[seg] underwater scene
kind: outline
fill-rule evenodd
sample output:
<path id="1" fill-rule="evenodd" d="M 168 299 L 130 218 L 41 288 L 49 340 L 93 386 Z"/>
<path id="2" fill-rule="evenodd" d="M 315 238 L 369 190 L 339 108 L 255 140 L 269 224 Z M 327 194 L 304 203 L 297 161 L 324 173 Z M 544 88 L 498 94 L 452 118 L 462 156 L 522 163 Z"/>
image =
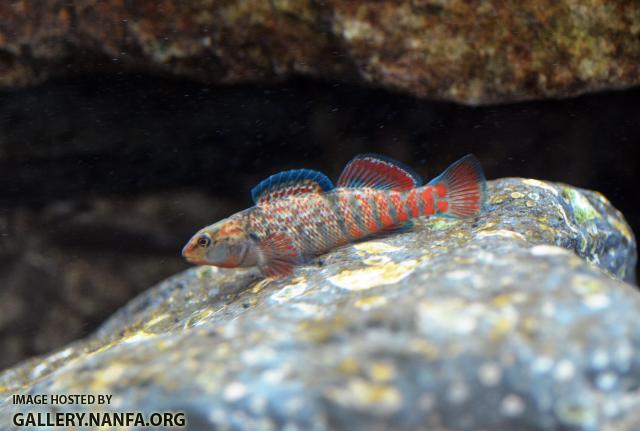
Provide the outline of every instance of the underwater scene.
<path id="1" fill-rule="evenodd" d="M 640 430 L 640 297 L 635 236 L 640 230 L 640 2 L 628 0 L 354 0 L 186 1 L 4 0 L 0 2 L 0 429 L 167 429 L 251 431 L 431 431 Z"/>

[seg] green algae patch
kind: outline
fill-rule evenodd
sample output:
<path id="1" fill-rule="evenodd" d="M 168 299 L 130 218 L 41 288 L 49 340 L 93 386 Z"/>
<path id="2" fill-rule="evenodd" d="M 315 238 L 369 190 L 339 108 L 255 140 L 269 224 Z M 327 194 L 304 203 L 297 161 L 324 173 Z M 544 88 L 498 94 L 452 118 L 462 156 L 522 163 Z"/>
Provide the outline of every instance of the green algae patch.
<path id="1" fill-rule="evenodd" d="M 569 202 L 573 211 L 574 217 L 578 224 L 583 224 L 591 220 L 599 218 L 600 216 L 597 210 L 593 207 L 589 201 L 583 194 L 576 190 L 565 188 L 563 191 L 563 195 Z"/>
<path id="2" fill-rule="evenodd" d="M 426 222 L 427 226 L 434 230 L 446 230 L 456 226 L 460 224 L 460 221 L 458 220 L 442 218 L 434 218 Z"/>

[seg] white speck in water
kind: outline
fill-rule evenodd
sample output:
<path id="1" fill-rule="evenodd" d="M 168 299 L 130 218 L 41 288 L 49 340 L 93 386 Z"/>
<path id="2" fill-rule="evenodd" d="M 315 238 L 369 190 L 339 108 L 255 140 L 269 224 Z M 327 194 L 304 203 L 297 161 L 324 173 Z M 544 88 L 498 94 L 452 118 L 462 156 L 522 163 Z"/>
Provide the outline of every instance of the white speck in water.
<path id="1" fill-rule="evenodd" d="M 542 311 L 543 315 L 548 316 L 554 316 L 556 313 L 556 306 L 552 302 L 548 301 L 542 305 Z"/>
<path id="2" fill-rule="evenodd" d="M 314 316 L 321 316 L 325 311 L 319 306 L 315 304 L 308 303 L 304 303 L 300 302 L 301 303 L 296 303 L 290 305 L 299 311 L 304 314 Z"/>
<path id="3" fill-rule="evenodd" d="M 449 272 L 444 276 L 447 278 L 453 280 L 464 280 L 469 279 L 472 275 L 471 271 L 465 270 L 456 270 Z"/>
<path id="4" fill-rule="evenodd" d="M 594 309 L 600 309 L 608 307 L 610 303 L 609 297 L 603 294 L 593 294 L 595 295 L 590 295 L 585 298 L 584 302 L 587 307 Z"/>
<path id="5" fill-rule="evenodd" d="M 612 390 L 615 386 L 618 380 L 616 374 L 610 372 L 606 372 L 599 375 L 596 380 L 596 384 L 600 390 L 607 391 Z"/>
<path id="6" fill-rule="evenodd" d="M 268 369 L 262 373 L 262 377 L 265 382 L 269 384 L 277 384 L 281 382 L 281 381 L 285 379 L 288 373 L 287 367 L 283 366 L 284 367 L 278 368 Z"/>
<path id="7" fill-rule="evenodd" d="M 271 295 L 271 299 L 279 303 L 286 302 L 293 298 L 297 297 L 303 294 L 307 289 L 307 283 L 298 283 L 296 284 L 288 285 L 283 287 L 273 294 Z"/>
<path id="8" fill-rule="evenodd" d="M 61 360 L 69 356 L 73 353 L 73 349 L 72 348 L 68 348 L 66 349 L 56 353 L 49 356 L 48 361 L 49 362 L 51 362 Z"/>
<path id="9" fill-rule="evenodd" d="M 257 347 L 252 349 L 251 349 L 244 352 L 241 359 L 245 364 L 250 365 L 254 365 L 266 363 L 270 362 L 274 359 L 276 354 L 274 350 L 267 347 Z"/>
<path id="10" fill-rule="evenodd" d="M 221 408 L 214 408 L 209 414 L 209 420 L 219 426 L 226 425 L 228 421 L 228 418 L 226 412 Z"/>
<path id="11" fill-rule="evenodd" d="M 303 409 L 304 405 L 304 400 L 299 397 L 292 397 L 285 401 L 284 400 L 283 406 L 284 410 L 292 416 L 297 414 Z"/>
<path id="12" fill-rule="evenodd" d="M 123 397 L 114 395 L 111 401 L 110 405 L 114 408 L 124 408 L 125 404 Z"/>
<path id="13" fill-rule="evenodd" d="M 458 320 L 455 325 L 455 329 L 458 333 L 465 334 L 471 333 L 475 329 L 476 325 L 476 321 L 475 317 L 470 315 L 462 316 Z"/>
<path id="14" fill-rule="evenodd" d="M 235 401 L 240 399 L 244 397 L 247 393 L 247 389 L 245 385 L 239 382 L 233 382 L 228 384 L 224 391 L 224 398 L 228 401 Z"/>
<path id="15" fill-rule="evenodd" d="M 510 394 L 503 399 L 500 406 L 501 413 L 505 416 L 510 417 L 515 417 L 520 415 L 524 412 L 525 406 L 524 402 L 520 396 L 514 394 Z"/>
<path id="16" fill-rule="evenodd" d="M 250 406 L 251 412 L 257 415 L 263 415 L 266 410 L 267 405 L 268 401 L 266 397 L 262 395 L 254 395 L 251 399 L 249 406 Z"/>
<path id="17" fill-rule="evenodd" d="M 535 256 L 546 256 L 567 255 L 572 253 L 563 248 L 557 246 L 547 245 L 536 245 L 530 249 L 530 253 Z"/>
<path id="18" fill-rule="evenodd" d="M 620 404 L 617 398 L 612 398 L 614 399 L 610 399 L 604 400 L 603 411 L 604 409 L 604 414 L 609 417 L 613 417 L 618 415 L 620 411 Z"/>
<path id="19" fill-rule="evenodd" d="M 502 371 L 498 363 L 492 362 L 486 362 L 479 367 L 478 372 L 478 376 L 481 383 L 486 386 L 493 386 L 497 385 L 500 381 L 502 376 Z"/>
<path id="20" fill-rule="evenodd" d="M 467 386 L 462 382 L 458 381 L 451 384 L 449 388 L 447 396 L 449 401 L 454 404 L 462 403 L 468 398 L 469 392 Z"/>
<path id="21" fill-rule="evenodd" d="M 593 367 L 600 370 L 606 367 L 609 363 L 609 357 L 608 352 L 602 349 L 598 349 L 594 351 L 591 357 L 591 363 Z"/>
<path id="22" fill-rule="evenodd" d="M 532 367 L 533 371 L 541 374 L 549 372 L 553 366 L 553 361 L 550 357 L 540 356 L 533 362 Z"/>
<path id="23" fill-rule="evenodd" d="M 540 195 L 539 194 L 534 192 L 529 192 L 527 196 L 532 200 L 537 201 L 540 199 Z"/>
<path id="24" fill-rule="evenodd" d="M 31 373 L 32 378 L 36 378 L 40 376 L 46 369 L 47 368 L 46 363 L 42 363 L 33 368 L 33 369 Z"/>
<path id="25" fill-rule="evenodd" d="M 565 381 L 569 380 L 574 376 L 575 372 L 575 366 L 571 361 L 567 360 L 561 360 L 556 366 L 554 370 L 554 376 L 557 380 L 561 381 Z"/>
<path id="26" fill-rule="evenodd" d="M 633 355 L 633 349 L 630 343 L 626 342 L 622 342 L 618 347 L 615 352 L 614 356 L 616 361 L 626 365 L 628 365 L 628 363 L 631 359 Z"/>

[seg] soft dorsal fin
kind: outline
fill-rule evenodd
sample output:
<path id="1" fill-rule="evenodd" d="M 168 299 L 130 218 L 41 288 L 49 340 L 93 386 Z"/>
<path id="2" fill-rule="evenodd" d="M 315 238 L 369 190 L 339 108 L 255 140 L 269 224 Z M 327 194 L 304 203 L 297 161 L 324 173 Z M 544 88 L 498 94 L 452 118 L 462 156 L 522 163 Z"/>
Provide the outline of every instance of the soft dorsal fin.
<path id="1" fill-rule="evenodd" d="M 316 193 L 325 192 L 333 189 L 333 184 L 325 175 L 319 172 L 307 169 L 284 171 L 269 177 L 262 181 L 251 190 L 252 200 L 257 204 L 289 196 L 307 193 Z"/>
<path id="2" fill-rule="evenodd" d="M 407 191 L 422 185 L 422 178 L 410 168 L 399 162 L 381 155 L 371 154 L 362 154 L 357 156 L 346 165 L 338 181 L 337 187 L 352 188 L 372 188 L 386 190 Z"/>

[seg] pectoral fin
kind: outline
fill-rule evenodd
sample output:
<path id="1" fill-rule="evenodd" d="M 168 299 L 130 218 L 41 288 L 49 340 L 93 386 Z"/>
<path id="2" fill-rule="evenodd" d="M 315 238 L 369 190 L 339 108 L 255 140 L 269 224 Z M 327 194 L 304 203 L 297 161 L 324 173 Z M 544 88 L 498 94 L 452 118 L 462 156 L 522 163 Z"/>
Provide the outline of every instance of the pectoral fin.
<path id="1" fill-rule="evenodd" d="M 303 257 L 290 236 L 283 232 L 276 232 L 268 235 L 260 241 L 260 249 L 262 257 L 262 261 L 259 267 L 263 274 L 270 277 L 278 278 L 285 277 L 292 274 L 293 268 L 303 262 Z"/>
<path id="2" fill-rule="evenodd" d="M 410 220 L 406 222 L 394 225 L 389 226 L 384 228 L 378 232 L 378 235 L 384 236 L 389 235 L 400 234 L 410 232 L 414 226 L 414 222 Z"/>

